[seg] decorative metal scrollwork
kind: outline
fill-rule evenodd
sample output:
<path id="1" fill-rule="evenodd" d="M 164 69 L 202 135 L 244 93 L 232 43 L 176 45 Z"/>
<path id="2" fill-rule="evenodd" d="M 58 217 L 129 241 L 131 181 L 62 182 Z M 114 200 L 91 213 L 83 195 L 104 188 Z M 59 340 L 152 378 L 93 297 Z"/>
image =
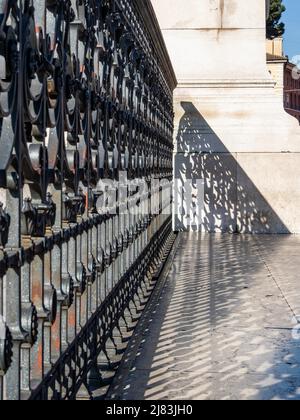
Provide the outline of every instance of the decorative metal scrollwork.
<path id="1" fill-rule="evenodd" d="M 90 393 L 88 379 L 91 371 L 99 370 L 99 356 L 107 353 L 107 342 L 133 300 L 139 286 L 160 256 L 171 230 L 170 217 L 161 212 L 145 215 L 143 210 L 152 200 L 148 192 L 136 201 L 136 179 L 143 180 L 149 187 L 153 179 L 172 179 L 172 145 L 173 123 L 172 94 L 176 81 L 159 30 L 150 1 L 126 0 L 0 0 L 0 399 L 74 399 L 83 387 Z M 105 178 L 113 183 L 119 181 L 121 171 L 126 174 L 131 191 L 121 200 L 118 196 L 115 212 L 99 207 L 103 194 L 101 183 Z M 120 209 L 137 207 L 137 212 L 132 215 Z"/>

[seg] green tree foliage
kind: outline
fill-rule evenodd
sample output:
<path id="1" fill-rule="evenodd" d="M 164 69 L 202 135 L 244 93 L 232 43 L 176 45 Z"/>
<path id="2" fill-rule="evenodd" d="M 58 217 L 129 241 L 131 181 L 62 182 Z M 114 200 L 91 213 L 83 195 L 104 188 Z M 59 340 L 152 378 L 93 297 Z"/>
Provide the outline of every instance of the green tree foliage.
<path id="1" fill-rule="evenodd" d="M 273 39 L 277 37 L 279 37 L 283 35 L 285 31 L 285 24 L 281 22 L 280 22 L 282 15 L 285 11 L 286 9 L 284 5 L 282 4 L 282 0 L 271 0 L 270 3 L 270 12 L 269 17 L 267 20 L 267 38 L 269 39 Z"/>

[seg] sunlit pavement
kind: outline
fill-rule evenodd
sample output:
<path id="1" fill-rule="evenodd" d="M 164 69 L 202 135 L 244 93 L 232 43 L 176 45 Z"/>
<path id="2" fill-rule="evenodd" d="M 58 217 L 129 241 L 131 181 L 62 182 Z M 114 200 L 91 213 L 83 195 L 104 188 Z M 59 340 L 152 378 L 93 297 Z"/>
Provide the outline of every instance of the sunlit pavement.
<path id="1" fill-rule="evenodd" d="M 297 314 L 300 322 L 300 236 L 264 236 L 212 235 L 192 233 L 182 234 L 172 267 L 159 296 L 145 316 L 139 331 L 139 339 L 135 337 L 110 392 L 110 398 L 130 400 L 185 400 L 212 399 L 237 400 L 300 399 L 300 332 L 297 328 Z M 138 344 L 134 352 L 134 343 Z"/>

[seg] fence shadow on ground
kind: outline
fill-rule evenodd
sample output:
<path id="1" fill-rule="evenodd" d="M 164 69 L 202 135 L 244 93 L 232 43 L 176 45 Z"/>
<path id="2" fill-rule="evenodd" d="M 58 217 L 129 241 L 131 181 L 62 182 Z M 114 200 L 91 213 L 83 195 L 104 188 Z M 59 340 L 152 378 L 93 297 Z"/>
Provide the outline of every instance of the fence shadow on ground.
<path id="1" fill-rule="evenodd" d="M 247 235 L 214 235 L 191 233 L 183 235 L 169 277 L 159 299 L 153 307 L 144 328 L 136 356 L 132 355 L 127 358 L 126 368 L 118 372 L 117 379 L 110 393 L 111 399 L 138 400 L 200 400 L 204 399 L 263 400 L 277 399 L 300 400 L 300 342 L 292 339 L 293 313 L 286 299 L 290 291 L 297 290 L 297 269 L 300 259 L 293 251 L 300 241 L 297 237 L 289 236 L 256 237 Z M 284 283 L 283 271 L 280 272 L 280 263 L 284 263 L 285 256 L 291 255 L 289 276 L 290 282 Z M 270 270 L 272 254 L 278 261 Z"/>

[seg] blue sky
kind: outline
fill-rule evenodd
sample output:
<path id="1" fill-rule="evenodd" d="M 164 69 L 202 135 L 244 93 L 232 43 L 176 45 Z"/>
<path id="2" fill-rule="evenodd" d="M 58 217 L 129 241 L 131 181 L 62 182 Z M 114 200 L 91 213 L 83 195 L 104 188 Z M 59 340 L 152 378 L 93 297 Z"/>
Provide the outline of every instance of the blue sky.
<path id="1" fill-rule="evenodd" d="M 283 2 L 287 9 L 283 16 L 282 20 L 286 23 L 286 32 L 284 36 L 284 46 L 285 54 L 289 56 L 290 60 L 294 55 L 300 55 L 300 0 L 284 0 Z"/>

